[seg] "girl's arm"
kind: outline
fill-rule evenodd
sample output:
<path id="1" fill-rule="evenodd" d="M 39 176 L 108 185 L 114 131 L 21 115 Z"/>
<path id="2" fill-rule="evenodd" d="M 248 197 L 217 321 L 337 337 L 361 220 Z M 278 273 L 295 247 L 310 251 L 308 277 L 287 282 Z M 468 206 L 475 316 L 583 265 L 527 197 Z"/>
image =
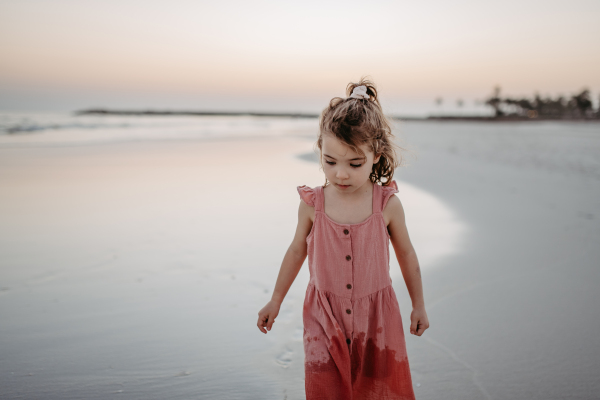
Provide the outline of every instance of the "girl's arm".
<path id="1" fill-rule="evenodd" d="M 279 312 L 280 306 L 297 275 L 307 255 L 307 247 L 306 238 L 310 232 L 314 219 L 314 208 L 301 201 L 298 211 L 298 223 L 293 240 L 286 253 L 282 262 L 271 300 L 259 311 L 257 325 L 260 331 L 266 334 L 271 328 Z"/>
<path id="2" fill-rule="evenodd" d="M 412 302 L 413 310 L 411 314 L 411 320 L 410 333 L 419 336 L 429 327 L 429 323 L 425 309 L 421 274 L 419 264 L 416 253 L 413 247 L 406 227 L 404 211 L 400 199 L 394 195 L 390 197 L 383 213 L 386 223 L 388 223 L 388 229 L 393 247 Z"/>

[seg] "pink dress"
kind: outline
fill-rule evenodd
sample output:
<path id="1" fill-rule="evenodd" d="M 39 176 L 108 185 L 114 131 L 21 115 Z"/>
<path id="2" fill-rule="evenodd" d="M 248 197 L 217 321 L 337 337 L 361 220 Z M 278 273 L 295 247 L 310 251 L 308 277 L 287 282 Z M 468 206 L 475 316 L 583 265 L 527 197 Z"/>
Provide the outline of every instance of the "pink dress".
<path id="1" fill-rule="evenodd" d="M 396 182 L 392 181 L 389 186 L 373 185 L 373 213 L 369 218 L 358 224 L 340 224 L 329 218 L 324 211 L 323 186 L 314 188 L 299 186 L 298 191 L 302 200 L 315 208 L 315 219 L 310 233 L 307 238 L 310 279 L 307 289 L 303 308 L 306 400 L 325 399 L 329 400 L 370 399 L 415 399 L 413 390 L 400 311 L 389 273 L 389 236 L 382 212 L 389 198 L 398 192 Z"/>

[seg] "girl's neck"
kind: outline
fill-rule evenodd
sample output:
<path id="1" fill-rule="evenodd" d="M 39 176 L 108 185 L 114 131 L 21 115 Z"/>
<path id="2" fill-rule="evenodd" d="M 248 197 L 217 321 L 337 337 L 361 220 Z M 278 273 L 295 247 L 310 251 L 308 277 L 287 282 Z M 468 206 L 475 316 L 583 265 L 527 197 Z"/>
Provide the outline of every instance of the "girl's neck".
<path id="1" fill-rule="evenodd" d="M 367 182 L 351 193 L 342 193 L 335 187 L 328 188 L 329 185 L 323 190 L 324 212 L 332 221 L 342 224 L 354 224 L 363 222 L 374 213 L 373 203 L 374 193 L 374 184 L 370 181 Z"/>

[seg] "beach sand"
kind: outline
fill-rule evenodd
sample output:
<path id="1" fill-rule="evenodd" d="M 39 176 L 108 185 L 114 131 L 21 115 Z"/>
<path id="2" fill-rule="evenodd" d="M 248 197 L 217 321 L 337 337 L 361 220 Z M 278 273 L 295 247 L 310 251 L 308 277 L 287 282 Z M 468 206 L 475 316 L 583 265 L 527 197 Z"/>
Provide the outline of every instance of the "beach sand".
<path id="1" fill-rule="evenodd" d="M 600 372 L 600 296 L 597 288 L 600 281 L 600 126 L 596 124 L 559 123 L 523 124 L 457 124 L 404 125 L 405 139 L 419 150 L 418 162 L 400 172 L 402 179 L 440 196 L 469 226 L 466 252 L 446 258 L 441 268 L 425 272 L 424 279 L 431 328 L 421 339 L 409 336 L 408 343 L 414 381 L 420 383 L 416 396 L 422 399 L 593 399 L 600 395 L 600 381 L 596 378 Z"/>
<path id="2" fill-rule="evenodd" d="M 305 264 L 286 298 L 272 331 L 264 336 L 256 327 L 257 312 L 270 298 L 280 264 L 294 233 L 299 198 L 295 186 L 323 184 L 323 177 L 312 157 L 314 130 L 306 129 L 281 136 L 214 137 L 80 143 L 65 141 L 31 143 L 31 139 L 0 141 L 0 318 L 0 398 L 99 399 L 115 396 L 131 399 L 302 399 L 304 394 L 301 312 L 308 276 Z M 409 230 L 421 263 L 431 328 L 420 338 L 405 334 L 418 399 L 593 398 L 599 393 L 600 350 L 598 296 L 600 248 L 600 135 L 596 124 L 490 124 L 406 122 L 399 125 L 398 135 L 416 156 L 396 174 Z M 391 261 L 391 274 L 407 330 L 411 304 L 396 261 Z"/>

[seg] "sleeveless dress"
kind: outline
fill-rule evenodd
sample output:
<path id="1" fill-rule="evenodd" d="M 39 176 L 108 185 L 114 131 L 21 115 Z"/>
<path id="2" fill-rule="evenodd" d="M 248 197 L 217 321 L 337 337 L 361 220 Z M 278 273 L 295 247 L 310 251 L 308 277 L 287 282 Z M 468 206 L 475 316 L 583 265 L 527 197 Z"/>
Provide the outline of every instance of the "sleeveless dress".
<path id="1" fill-rule="evenodd" d="M 415 399 L 412 384 L 400 311 L 389 273 L 389 236 L 382 212 L 389 198 L 399 190 L 394 180 L 389 186 L 373 185 L 373 214 L 361 223 L 353 224 L 341 224 L 334 221 L 325 214 L 323 188 L 302 186 L 297 188 L 301 198 L 306 204 L 315 208 L 315 220 L 307 238 L 310 279 L 306 292 L 303 310 L 305 366 L 305 387 L 307 400 L 325 399 L 329 400 L 370 399 L 386 400 L 397 399 Z"/>

